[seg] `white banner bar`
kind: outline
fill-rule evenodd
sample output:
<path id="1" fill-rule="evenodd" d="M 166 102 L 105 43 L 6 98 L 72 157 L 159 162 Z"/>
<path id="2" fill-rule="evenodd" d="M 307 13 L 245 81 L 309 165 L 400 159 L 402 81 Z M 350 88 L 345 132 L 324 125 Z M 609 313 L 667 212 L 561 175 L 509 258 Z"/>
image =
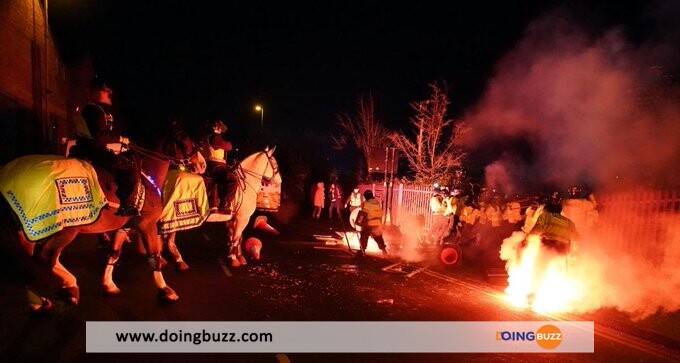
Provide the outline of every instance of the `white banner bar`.
<path id="1" fill-rule="evenodd" d="M 271 353 L 489 353 L 513 352 L 558 353 L 575 352 L 594 353 L 594 325 L 593 321 L 579 322 L 530 321 L 465 322 L 257 322 L 86 322 L 86 353 L 196 352 Z"/>

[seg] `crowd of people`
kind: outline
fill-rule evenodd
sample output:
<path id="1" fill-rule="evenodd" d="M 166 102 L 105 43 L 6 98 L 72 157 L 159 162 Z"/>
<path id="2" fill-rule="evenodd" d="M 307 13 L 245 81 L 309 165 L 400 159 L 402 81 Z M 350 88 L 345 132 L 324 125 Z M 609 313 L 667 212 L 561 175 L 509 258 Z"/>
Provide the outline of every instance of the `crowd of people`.
<path id="1" fill-rule="evenodd" d="M 326 189 L 324 181 L 318 181 L 312 188 L 311 194 L 313 207 L 312 218 L 316 220 L 321 219 L 322 210 L 328 207 L 328 218 L 331 220 L 335 219 L 340 220 L 343 218 L 342 211 L 347 210 L 351 212 L 360 207 L 365 198 L 360 192 L 358 187 L 355 187 L 345 200 L 342 189 L 337 181 L 331 181 Z"/>
<path id="2" fill-rule="evenodd" d="M 535 234 L 540 235 L 544 243 L 563 253 L 575 250 L 581 232 L 587 232 L 595 226 L 598 218 L 597 203 L 593 194 L 583 186 L 572 186 L 564 193 L 553 191 L 550 195 L 507 198 L 495 190 L 482 189 L 478 195 L 466 195 L 457 189 L 437 188 L 430 199 L 430 211 L 432 215 L 432 225 L 427 236 L 426 243 L 441 245 L 451 243 L 483 246 L 495 253 L 500 243 L 514 231 L 523 231 L 527 234 Z"/>

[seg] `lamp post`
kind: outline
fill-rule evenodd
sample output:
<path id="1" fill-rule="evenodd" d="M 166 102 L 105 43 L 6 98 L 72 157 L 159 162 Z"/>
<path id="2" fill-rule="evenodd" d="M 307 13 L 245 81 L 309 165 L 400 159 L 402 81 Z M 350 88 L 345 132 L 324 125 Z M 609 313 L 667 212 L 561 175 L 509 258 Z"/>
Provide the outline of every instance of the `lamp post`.
<path id="1" fill-rule="evenodd" d="M 261 132 L 263 132 L 263 120 L 264 108 L 260 105 L 256 105 L 255 107 L 255 111 L 259 111 L 261 115 Z"/>

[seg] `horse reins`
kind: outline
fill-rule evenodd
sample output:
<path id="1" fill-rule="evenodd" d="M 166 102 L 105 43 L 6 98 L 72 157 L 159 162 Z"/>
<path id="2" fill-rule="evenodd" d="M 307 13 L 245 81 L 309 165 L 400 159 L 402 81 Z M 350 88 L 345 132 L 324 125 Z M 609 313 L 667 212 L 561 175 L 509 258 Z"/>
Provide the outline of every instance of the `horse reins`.
<path id="1" fill-rule="evenodd" d="M 273 157 L 269 156 L 265 151 L 268 160 L 267 165 L 264 171 L 266 173 L 268 167 L 271 165 L 273 172 L 272 177 L 266 178 L 264 174 L 259 174 L 255 172 L 245 169 L 239 164 L 235 170 L 238 174 L 239 186 L 242 192 L 245 192 L 246 188 L 248 187 L 253 190 L 256 194 L 260 192 L 251 185 L 247 182 L 246 178 L 246 174 L 259 178 L 262 181 L 266 181 L 268 182 L 275 176 L 279 173 L 278 167 L 273 165 L 276 163 L 272 161 Z M 243 196 L 237 204 L 235 209 L 239 208 L 242 202 Z"/>
<path id="2" fill-rule="evenodd" d="M 148 149 L 135 145 L 128 145 L 128 149 L 145 156 L 154 159 L 168 162 L 178 164 L 176 165 L 181 165 L 185 164 L 185 159 L 181 159 L 169 156 L 165 154 Z"/>

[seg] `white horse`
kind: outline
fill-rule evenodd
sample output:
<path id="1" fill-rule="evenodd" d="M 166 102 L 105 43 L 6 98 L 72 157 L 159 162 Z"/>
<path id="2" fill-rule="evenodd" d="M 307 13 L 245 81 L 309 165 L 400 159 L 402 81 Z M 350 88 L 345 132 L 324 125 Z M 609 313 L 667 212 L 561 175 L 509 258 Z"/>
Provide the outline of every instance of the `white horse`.
<path id="1" fill-rule="evenodd" d="M 241 244 L 242 240 L 242 234 L 256 209 L 257 201 L 257 195 L 261 188 L 264 182 L 280 185 L 282 181 L 277 162 L 273 156 L 276 146 L 271 149 L 267 148 L 263 151 L 250 155 L 240 163 L 236 171 L 238 176 L 239 183 L 236 194 L 231 206 L 233 212 L 232 219 L 226 222 L 229 232 L 230 251 L 228 257 L 231 261 L 232 267 L 238 267 L 247 263 L 242 254 Z"/>
<path id="2" fill-rule="evenodd" d="M 264 182 L 280 185 L 282 181 L 277 162 L 273 155 L 275 147 L 252 154 L 244 159 L 238 166 L 235 171 L 238 177 L 238 187 L 231 208 L 234 214 L 218 221 L 226 221 L 229 234 L 229 243 L 230 249 L 228 257 L 233 267 L 238 267 L 247 263 L 242 253 L 241 245 L 243 232 L 256 209 L 257 201 L 257 195 Z M 113 280 L 114 267 L 120 257 L 122 246 L 126 238 L 126 233 L 120 229 L 114 238 L 112 248 L 102 281 L 102 285 L 105 295 L 116 295 L 121 292 Z M 176 263 L 178 271 L 185 271 L 190 268 L 183 259 L 180 252 L 175 243 L 176 231 L 164 237 L 166 244 Z"/>

